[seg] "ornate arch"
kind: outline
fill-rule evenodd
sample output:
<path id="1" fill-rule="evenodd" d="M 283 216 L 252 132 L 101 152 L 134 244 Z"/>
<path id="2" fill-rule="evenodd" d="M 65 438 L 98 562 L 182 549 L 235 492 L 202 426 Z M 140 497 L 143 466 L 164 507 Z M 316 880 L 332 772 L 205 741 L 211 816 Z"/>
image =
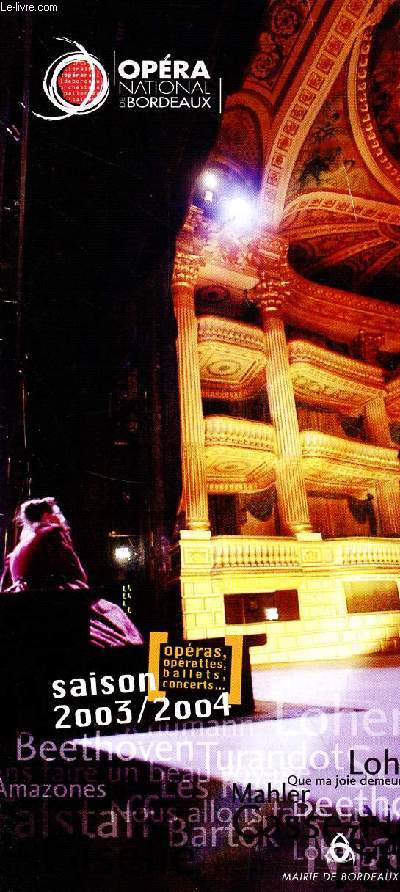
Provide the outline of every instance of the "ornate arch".
<path id="1" fill-rule="evenodd" d="M 265 169 L 262 191 L 262 203 L 266 219 L 275 227 L 279 226 L 284 210 L 287 190 L 294 165 L 307 134 L 352 48 L 357 35 L 364 26 L 375 0 L 337 0 L 333 4 L 321 41 L 319 51 L 314 58 L 313 46 L 303 62 L 300 73 L 291 91 L 287 106 L 279 117 L 279 123 L 273 141 L 268 162 Z"/>
<path id="2" fill-rule="evenodd" d="M 400 209 L 398 205 L 359 196 L 352 196 L 347 193 L 343 193 L 324 190 L 318 190 L 301 195 L 287 204 L 282 215 L 282 228 L 288 227 L 289 222 L 300 215 L 304 216 L 311 212 L 321 210 L 332 214 L 349 215 L 355 222 L 361 218 L 366 220 L 400 225 Z"/>
<path id="3" fill-rule="evenodd" d="M 389 156 L 380 137 L 369 105 L 367 89 L 367 79 L 373 35 L 374 26 L 383 19 L 384 15 L 397 0 L 382 0 L 367 23 L 364 31 L 356 40 L 350 59 L 347 86 L 349 116 L 354 137 L 359 151 L 367 167 L 379 183 L 388 193 L 400 200 L 400 168 Z"/>

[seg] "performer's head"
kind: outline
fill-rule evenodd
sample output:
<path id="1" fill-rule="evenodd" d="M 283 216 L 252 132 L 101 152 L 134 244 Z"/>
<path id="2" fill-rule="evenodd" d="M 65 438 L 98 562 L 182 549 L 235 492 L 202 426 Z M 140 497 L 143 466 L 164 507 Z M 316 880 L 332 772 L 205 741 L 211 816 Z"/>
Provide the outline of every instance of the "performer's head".
<path id="1" fill-rule="evenodd" d="M 18 518 L 23 530 L 29 529 L 34 530 L 38 525 L 43 523 L 54 524 L 67 528 L 66 521 L 53 497 L 48 497 L 40 499 L 34 499 L 24 502 L 19 508 Z"/>

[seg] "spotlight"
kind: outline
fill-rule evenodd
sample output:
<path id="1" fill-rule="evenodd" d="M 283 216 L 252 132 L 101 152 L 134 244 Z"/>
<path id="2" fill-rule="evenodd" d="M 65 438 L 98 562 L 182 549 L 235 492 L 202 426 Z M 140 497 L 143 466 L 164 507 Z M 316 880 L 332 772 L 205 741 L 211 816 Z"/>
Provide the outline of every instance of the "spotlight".
<path id="1" fill-rule="evenodd" d="M 115 547 L 113 553 L 115 561 L 120 564 L 124 564 L 129 563 L 133 556 L 133 550 L 127 545 L 120 545 Z"/>
<path id="2" fill-rule="evenodd" d="M 218 177 L 214 172 L 210 170 L 206 170 L 203 174 L 203 184 L 207 190 L 213 191 L 217 189 L 218 185 Z"/>
<path id="3" fill-rule="evenodd" d="M 254 217 L 254 206 L 250 200 L 241 196 L 236 196 L 229 199 L 227 203 L 227 210 L 228 222 L 239 228 L 245 228 L 250 225 Z"/>

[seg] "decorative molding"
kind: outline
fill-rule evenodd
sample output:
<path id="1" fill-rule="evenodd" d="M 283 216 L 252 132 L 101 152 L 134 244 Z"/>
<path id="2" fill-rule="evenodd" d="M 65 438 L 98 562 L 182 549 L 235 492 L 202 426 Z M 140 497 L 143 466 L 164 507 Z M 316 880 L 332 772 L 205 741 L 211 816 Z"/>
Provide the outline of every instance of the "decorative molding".
<path id="1" fill-rule="evenodd" d="M 264 355 L 265 349 L 265 341 L 263 333 L 259 328 L 246 323 L 233 321 L 222 317 L 208 315 L 199 317 L 198 330 L 198 335 L 199 343 L 216 342 L 227 344 L 260 352 Z"/>
<path id="2" fill-rule="evenodd" d="M 209 547 L 212 556 L 211 560 L 214 571 L 220 572 L 225 569 L 229 571 L 233 568 L 241 568 L 247 572 L 256 572 L 262 570 L 285 571 L 290 568 L 312 573 L 315 565 L 321 568 L 326 567 L 327 571 L 337 573 L 340 568 L 346 569 L 354 567 L 361 568 L 368 572 L 375 568 L 381 571 L 398 571 L 400 564 L 400 541 L 392 538 L 356 538 L 313 541 L 312 548 L 305 548 L 304 543 L 291 538 L 254 536 L 217 536 L 210 540 Z"/>
<path id="3" fill-rule="evenodd" d="M 251 61 L 245 83 L 265 93 L 271 103 L 275 101 L 283 88 L 297 60 L 305 45 L 315 34 L 315 21 L 319 11 L 320 0 L 273 0 L 266 4 L 265 18 L 261 32 L 259 36 L 256 52 Z"/>
<path id="4" fill-rule="evenodd" d="M 287 321 L 322 333 L 350 343 L 363 330 L 384 335 L 383 348 L 394 351 L 400 349 L 400 306 L 340 289 L 314 283 L 295 271 L 288 261 L 287 252 L 287 241 L 273 232 L 264 229 L 251 243 L 247 242 L 240 248 L 246 259 L 246 272 L 253 281 L 259 279 L 261 289 L 276 291 L 279 300 L 284 296 L 284 314 Z M 345 207 L 349 206 L 346 196 L 331 196 L 327 193 L 314 193 L 315 208 L 325 204 L 336 210 L 342 199 Z M 302 201 L 309 202 L 309 196 L 303 196 L 294 203 L 300 208 Z M 250 290 L 249 295 L 259 301 L 259 294 Z M 398 220 L 400 224 L 400 211 L 396 210 Z M 389 205 L 384 205 L 385 209 L 389 212 Z"/>
<path id="5" fill-rule="evenodd" d="M 282 219 L 287 190 L 294 165 L 308 132 L 340 71 L 353 45 L 356 36 L 369 14 L 373 0 L 345 0 L 332 3 L 332 22 L 322 40 L 317 55 L 313 44 L 303 63 L 300 76 L 296 81 L 296 90 L 283 114 L 271 149 L 269 162 L 266 167 L 262 191 L 265 217 L 271 220 L 273 225 L 277 227 Z"/>
<path id="6" fill-rule="evenodd" d="M 347 292 L 307 282 L 299 276 L 293 279 L 291 295 L 286 308 L 286 318 L 298 325 L 315 329 L 332 338 L 349 342 L 355 338 L 361 329 L 384 335 L 383 349 L 398 350 L 400 346 L 400 307 Z"/>
<path id="7" fill-rule="evenodd" d="M 384 348 L 389 349 L 400 349 L 400 306 L 339 289 L 311 282 L 295 271 L 288 261 L 285 240 L 274 234 L 269 235 L 264 234 L 258 241 L 258 247 L 254 247 L 254 255 L 266 276 L 276 277 L 278 268 L 279 279 L 286 292 L 284 311 L 285 319 L 298 325 L 322 332 L 331 338 L 335 337 L 346 342 L 351 342 L 363 330 L 384 335 Z M 270 243 L 271 247 L 269 252 L 266 246 Z"/>
<path id="8" fill-rule="evenodd" d="M 203 396 L 209 399 L 215 399 L 246 400 L 260 392 L 265 386 L 265 353 L 258 350 L 251 350 L 247 347 L 242 347 L 229 343 L 225 344 L 220 341 L 207 341 L 198 345 L 201 384 Z"/>
<path id="9" fill-rule="evenodd" d="M 266 370 L 264 336 L 259 328 L 217 317 L 206 316 L 199 319 L 199 359 L 203 396 L 209 398 L 224 398 L 234 400 L 246 399 L 258 393 L 265 384 Z M 292 379 L 296 396 L 314 403 L 327 403 L 343 410 L 355 409 L 360 411 L 367 401 L 373 398 L 377 392 L 384 390 L 384 372 L 377 366 L 346 357 L 306 341 L 297 339 L 288 343 L 289 358 Z"/>
<path id="10" fill-rule="evenodd" d="M 193 289 L 197 279 L 199 266 L 199 256 L 180 249 L 179 246 L 176 251 L 172 279 L 172 286 L 173 292 L 178 288 L 183 286 Z"/>
<path id="11" fill-rule="evenodd" d="M 384 245 L 386 240 L 384 236 L 380 235 L 367 240 L 359 241 L 354 240 L 351 245 L 347 245 L 332 252 L 320 257 L 313 263 L 307 265 L 307 274 L 311 273 L 317 270 L 335 266 L 349 259 L 362 254 L 375 247 L 380 245 Z"/>
<path id="12" fill-rule="evenodd" d="M 260 422 L 227 416 L 214 415 L 205 417 L 205 446 L 221 445 L 226 446 L 235 446 L 240 448 L 275 453 L 276 447 L 275 432 L 273 426 Z"/>
<path id="13" fill-rule="evenodd" d="M 285 239 L 273 233 L 263 234 L 253 248 L 253 260 L 265 274 L 273 279 L 277 277 L 277 269 L 281 284 L 286 290 L 284 310 L 285 319 L 303 328 L 309 326 L 311 330 L 316 330 L 332 338 L 349 342 L 358 336 L 360 330 L 370 331 L 384 335 L 384 348 L 393 350 L 400 349 L 400 310 L 399 306 L 340 289 L 318 284 L 306 279 L 294 270 L 288 259 Z M 271 248 L 267 249 L 269 243 Z"/>
<path id="14" fill-rule="evenodd" d="M 218 317 L 206 316 L 199 319 L 198 328 L 198 342 L 199 362 L 203 397 L 213 399 L 223 398 L 238 401 L 247 399 L 257 394 L 265 385 L 265 349 L 263 333 L 255 327 Z"/>
<path id="15" fill-rule="evenodd" d="M 400 564 L 400 541 L 391 539 L 372 539 L 367 538 L 363 539 L 349 539 L 341 543 L 341 563 L 345 566 L 371 567 L 375 566 L 379 568 L 388 567 L 397 568 Z"/>
<path id="16" fill-rule="evenodd" d="M 264 462 L 258 466 L 255 472 L 251 475 L 244 462 L 240 468 L 237 461 L 232 461 L 231 465 L 226 462 L 222 465 L 210 457 L 207 466 L 207 489 L 210 494 L 248 494 L 260 492 L 275 482 L 275 472 Z"/>
<path id="17" fill-rule="evenodd" d="M 386 387 L 386 408 L 388 414 L 392 420 L 400 420 L 400 376 L 398 375 L 388 383 Z"/>
<path id="18" fill-rule="evenodd" d="M 208 491 L 213 493 L 222 492 L 256 492 L 267 488 L 275 480 L 275 431 L 271 425 L 223 416 L 207 416 L 205 420 L 206 463 L 207 483 Z"/>
<path id="19" fill-rule="evenodd" d="M 220 536 L 212 538 L 211 543 L 213 568 L 232 568 L 236 567 L 257 568 L 297 568 L 300 563 L 300 552 L 296 542 L 287 538 L 273 538 L 261 537 L 235 536 L 225 537 Z"/>
<path id="20" fill-rule="evenodd" d="M 398 458 L 398 450 L 340 438 L 317 431 L 301 431 L 300 436 L 305 476 L 308 482 L 332 478 L 337 482 L 343 479 L 356 485 L 361 480 L 368 480 L 372 484 L 376 481 L 395 475 L 400 479 L 400 464 Z"/>
<path id="21" fill-rule="evenodd" d="M 210 342 L 199 346 L 199 363 L 203 398 L 211 399 L 227 399 L 235 402 L 249 399 L 257 395 L 265 386 L 265 357 L 260 353 L 256 353 L 245 348 Z"/>
<path id="22" fill-rule="evenodd" d="M 287 288 L 288 282 L 280 278 L 277 273 L 261 268 L 259 281 L 252 291 L 251 296 L 255 304 L 259 307 L 262 318 L 271 313 L 282 314 L 286 299 L 289 295 Z"/>
<path id="23" fill-rule="evenodd" d="M 300 373 L 305 382 L 307 388 L 307 373 L 312 384 L 320 382 L 319 395 L 319 402 L 324 406 L 326 398 L 326 387 L 330 387 L 332 391 L 330 398 L 335 402 L 353 406 L 362 406 L 384 388 L 384 373 L 380 368 L 336 353 L 327 349 L 302 340 L 289 341 L 288 347 L 293 383 L 297 393 L 298 387 L 298 373 L 296 366 L 301 366 Z"/>
<path id="24" fill-rule="evenodd" d="M 369 107 L 367 87 L 367 79 L 369 64 L 369 60 L 373 34 L 373 28 L 370 24 L 356 42 L 350 58 L 348 76 L 348 95 L 349 117 L 357 147 L 367 167 L 385 190 L 396 198 L 400 199 L 400 170 L 394 159 L 390 158 L 378 133 L 374 119 Z M 387 10 L 392 4 L 394 0 L 384 0 L 374 12 L 373 18 L 374 24 L 381 19 Z"/>
<path id="25" fill-rule="evenodd" d="M 192 204 L 188 210 L 184 223 L 176 239 L 176 247 L 172 277 L 172 287 L 175 298 L 176 291 L 186 287 L 193 288 L 197 279 L 199 265 L 200 251 L 205 237 L 203 215 L 203 211 Z"/>
<path id="26" fill-rule="evenodd" d="M 351 222 L 346 219 L 342 219 L 324 223 L 319 222 L 314 224 L 310 223 L 309 215 L 303 219 L 300 214 L 298 225 L 289 224 L 289 232 L 291 244 L 299 240 L 318 239 L 335 234 L 351 234 L 362 236 L 365 234 L 366 230 L 365 222 Z M 372 234 L 378 232 L 378 227 L 374 227 L 373 222 L 370 229 L 366 231 Z M 285 222 L 281 227 L 282 234 L 285 235 Z"/>
<path id="27" fill-rule="evenodd" d="M 384 372 L 380 367 L 336 353 L 306 340 L 296 339 L 288 342 L 289 356 L 291 362 L 310 362 L 314 367 L 330 371 L 345 379 L 354 386 L 354 381 L 366 386 L 371 392 L 371 396 L 375 396 L 375 390 L 384 388 Z"/>
<path id="28" fill-rule="evenodd" d="M 291 217 L 297 214 L 305 214 L 309 224 L 309 213 L 321 210 L 325 212 L 351 216 L 355 222 L 360 218 L 364 218 L 370 222 L 380 222 L 400 225 L 400 208 L 396 205 L 356 195 L 352 196 L 346 193 L 318 190 L 300 196 L 287 204 L 282 215 L 281 228 L 283 235 L 290 224 Z"/>

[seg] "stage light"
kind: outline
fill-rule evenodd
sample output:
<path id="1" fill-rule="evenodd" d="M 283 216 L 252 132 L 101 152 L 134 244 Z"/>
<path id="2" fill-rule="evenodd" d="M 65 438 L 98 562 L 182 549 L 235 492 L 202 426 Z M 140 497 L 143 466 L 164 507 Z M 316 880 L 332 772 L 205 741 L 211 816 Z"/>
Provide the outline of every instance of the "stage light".
<path id="1" fill-rule="evenodd" d="M 115 561 L 120 564 L 124 564 L 129 563 L 133 556 L 133 552 L 132 548 L 127 545 L 120 545 L 115 547 L 113 553 Z"/>
<path id="2" fill-rule="evenodd" d="M 210 170 L 206 170 L 203 174 L 203 179 L 202 177 L 203 184 L 207 190 L 214 191 L 218 188 L 218 177 L 214 172 Z"/>
<path id="3" fill-rule="evenodd" d="M 254 205 L 249 199 L 242 196 L 234 196 L 227 201 L 227 222 L 239 228 L 247 228 L 253 221 L 255 214 Z"/>

